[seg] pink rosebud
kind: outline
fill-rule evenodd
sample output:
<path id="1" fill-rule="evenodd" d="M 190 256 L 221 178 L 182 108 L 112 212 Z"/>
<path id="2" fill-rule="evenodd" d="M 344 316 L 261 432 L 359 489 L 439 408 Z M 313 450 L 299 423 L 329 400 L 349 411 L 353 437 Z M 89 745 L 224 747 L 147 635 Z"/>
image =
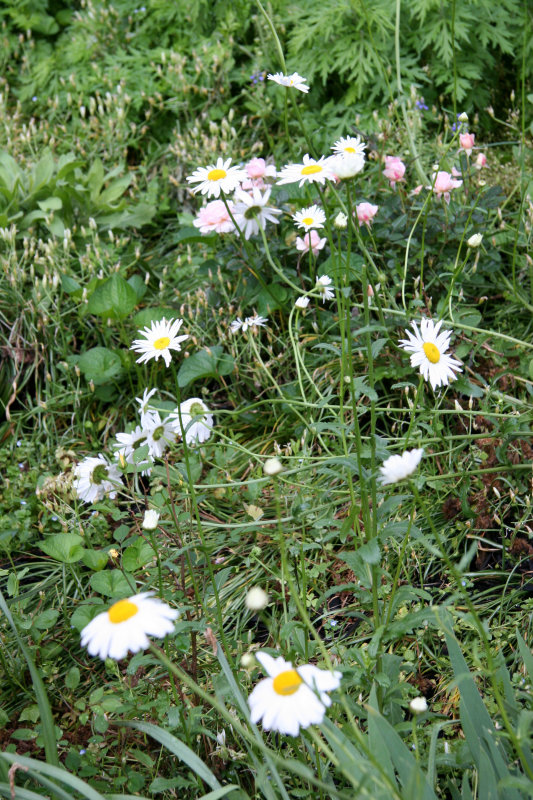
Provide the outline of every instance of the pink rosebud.
<path id="1" fill-rule="evenodd" d="M 266 178 L 275 178 L 277 174 L 275 166 L 266 164 L 265 159 L 261 158 L 253 158 L 246 164 L 245 168 L 248 178 L 248 180 L 243 181 L 242 188 L 246 190 L 250 190 L 254 187 L 259 188 L 264 188 L 266 184 L 264 180 Z"/>
<path id="2" fill-rule="evenodd" d="M 464 133 L 459 135 L 460 145 L 467 155 L 470 156 L 475 142 L 475 134 L 468 133 Z"/>
<path id="3" fill-rule="evenodd" d="M 485 154 L 483 153 L 478 153 L 478 154 L 476 158 L 475 165 L 476 169 L 481 169 L 487 165 L 487 158 Z"/>
<path id="4" fill-rule="evenodd" d="M 303 238 L 297 237 L 296 242 L 296 246 L 297 250 L 303 253 L 309 252 L 310 246 L 314 255 L 317 255 L 320 250 L 325 246 L 327 239 L 323 238 L 321 239 L 319 235 L 314 229 L 309 232 Z"/>
<path id="5" fill-rule="evenodd" d="M 198 214 L 197 218 L 193 221 L 193 225 L 198 228 L 202 234 L 208 234 L 212 232 L 223 233 L 234 231 L 234 225 L 226 207 L 222 200 L 214 200 L 201 209 Z M 228 201 L 228 205 L 233 214 L 233 204 Z"/>
<path id="6" fill-rule="evenodd" d="M 462 186 L 462 180 L 454 180 L 451 174 L 445 171 L 441 171 L 432 174 L 432 188 L 438 198 L 443 197 L 448 204 L 450 201 L 450 192 L 455 188 Z"/>
<path id="7" fill-rule="evenodd" d="M 421 183 L 420 185 L 417 186 L 412 190 L 411 195 L 414 196 L 418 195 L 421 191 L 423 187 Z"/>
<path id="8" fill-rule="evenodd" d="M 393 156 L 385 156 L 385 168 L 383 171 L 384 176 L 389 179 L 391 187 L 394 188 L 397 181 L 402 181 L 406 169 L 405 165 L 399 157 Z"/>
<path id="9" fill-rule="evenodd" d="M 364 224 L 370 226 L 371 223 L 378 210 L 379 207 L 370 203 L 363 202 L 356 205 L 356 210 L 357 216 L 360 226 Z"/>

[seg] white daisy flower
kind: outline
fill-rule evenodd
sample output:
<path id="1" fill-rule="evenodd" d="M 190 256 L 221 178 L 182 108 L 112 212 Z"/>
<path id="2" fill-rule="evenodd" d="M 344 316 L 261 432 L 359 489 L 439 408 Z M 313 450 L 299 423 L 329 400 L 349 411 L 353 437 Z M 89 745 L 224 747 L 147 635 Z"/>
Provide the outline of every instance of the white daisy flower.
<path id="1" fill-rule="evenodd" d="M 207 441 L 211 435 L 214 422 L 213 416 L 204 402 L 200 398 L 194 397 L 181 403 L 179 409 L 176 408 L 169 416 L 171 423 L 176 434 L 181 438 L 182 434 L 182 425 L 185 432 L 185 442 L 190 446 Z M 181 425 L 180 422 L 180 415 L 179 411 L 181 411 Z"/>
<path id="2" fill-rule="evenodd" d="M 335 177 L 342 180 L 351 178 L 363 170 L 365 162 L 365 158 L 364 154 L 358 153 L 352 154 L 348 153 L 344 153 L 330 156 L 327 160 L 328 167 Z"/>
<path id="3" fill-rule="evenodd" d="M 102 659 L 109 657 L 116 660 L 124 658 L 130 650 L 134 654 L 149 647 L 148 635 L 161 638 L 174 631 L 174 621 L 178 616 L 178 611 L 170 607 L 157 598 L 152 597 L 153 592 L 145 592 L 114 603 L 108 610 L 97 615 L 81 632 L 81 645 L 86 646 L 90 655 L 97 655 Z"/>
<path id="4" fill-rule="evenodd" d="M 309 297 L 305 296 L 300 296 L 295 302 L 295 306 L 300 309 L 305 309 L 309 305 L 310 299 Z"/>
<path id="5" fill-rule="evenodd" d="M 332 280 L 329 276 L 323 275 L 317 279 L 315 288 L 321 293 L 323 303 L 324 301 L 334 298 L 335 294 L 334 290 L 331 288 Z"/>
<path id="6" fill-rule="evenodd" d="M 145 415 L 149 413 L 150 407 L 149 401 L 157 391 L 157 387 L 150 390 L 146 389 L 144 390 L 142 398 L 136 397 L 135 400 L 139 405 L 139 410 L 141 422 L 141 425 L 143 425 L 143 419 Z"/>
<path id="7" fill-rule="evenodd" d="M 237 333 L 240 329 L 244 333 L 250 328 L 264 327 L 268 321 L 268 318 L 265 318 L 256 314 L 255 315 L 245 318 L 244 322 L 239 316 L 231 323 L 230 328 L 232 333 Z"/>
<path id="8" fill-rule="evenodd" d="M 422 457 L 424 452 L 423 448 L 406 451 L 400 455 L 395 455 L 391 456 L 384 461 L 380 468 L 380 474 L 379 482 L 383 485 L 396 483 L 410 476 L 416 469 Z"/>
<path id="9" fill-rule="evenodd" d="M 364 155 L 364 151 L 366 147 L 366 144 L 362 142 L 360 136 L 355 137 L 342 137 L 334 143 L 331 149 L 333 150 L 335 154 L 344 155 Z"/>
<path id="10" fill-rule="evenodd" d="M 278 185 L 299 182 L 300 187 L 307 182 L 316 182 L 321 184 L 325 183 L 326 179 L 333 180 L 334 176 L 329 164 L 329 161 L 323 156 L 317 161 L 307 154 L 303 156 L 303 164 L 290 164 L 282 168 L 279 174 L 279 180 L 277 181 Z"/>
<path id="11" fill-rule="evenodd" d="M 191 184 L 195 183 L 200 184 L 191 189 L 194 193 L 201 192 L 201 194 L 210 197 L 219 197 L 221 192 L 227 194 L 232 192 L 247 178 L 247 174 L 245 170 L 236 166 L 230 167 L 232 159 L 229 158 L 224 161 L 220 156 L 216 164 L 198 168 L 189 176 L 185 179 Z"/>
<path id="12" fill-rule="evenodd" d="M 246 240 L 252 235 L 259 233 L 260 226 L 264 231 L 267 222 L 278 223 L 277 215 L 281 214 L 281 210 L 267 206 L 271 191 L 269 186 L 262 195 L 258 187 L 253 187 L 252 193 L 237 190 L 235 194 L 234 218 L 237 225 L 244 234 Z"/>
<path id="13" fill-rule="evenodd" d="M 175 440 L 175 432 L 172 423 L 167 417 L 163 422 L 158 411 L 154 411 L 146 415 L 144 420 L 143 429 L 149 449 L 149 455 L 153 458 L 161 458 L 166 450 Z"/>
<path id="14" fill-rule="evenodd" d="M 148 476 L 151 474 L 153 463 L 151 459 L 147 459 L 137 463 L 134 456 L 135 450 L 147 442 L 146 434 L 143 427 L 137 425 L 134 430 L 128 433 L 122 432 L 116 434 L 116 441 L 113 445 L 116 449 L 116 456 L 123 467 L 127 464 L 136 464 L 137 467 L 142 469 L 141 476 Z M 144 422 L 147 418 L 146 413 L 141 418 Z"/>
<path id="15" fill-rule="evenodd" d="M 144 514 L 142 525 L 143 530 L 155 530 L 157 527 L 159 521 L 160 515 L 156 510 L 152 509 L 147 509 Z"/>
<path id="16" fill-rule="evenodd" d="M 104 455 L 100 454 L 96 457 L 88 457 L 78 464 L 74 471 L 74 480 L 73 485 L 79 499 L 86 503 L 92 503 L 100 501 L 107 495 L 113 500 L 116 495 L 117 484 L 122 482 L 121 474 L 117 466 L 108 462 Z"/>
<path id="17" fill-rule="evenodd" d="M 422 319 L 419 332 L 416 321 L 411 323 L 415 334 L 406 329 L 407 338 L 398 342 L 406 352 L 411 353 L 410 362 L 412 367 L 419 367 L 424 379 L 429 381 L 433 389 L 447 385 L 457 377 L 455 372 L 462 372 L 461 363 L 446 353 L 449 347 L 451 331 L 439 332 L 442 324 L 442 320 L 436 323 L 429 319 Z"/>
<path id="18" fill-rule="evenodd" d="M 283 86 L 297 89 L 305 93 L 309 92 L 309 86 L 304 82 L 307 80 L 295 72 L 290 75 L 286 76 L 283 73 L 279 72 L 274 74 L 268 74 L 267 78 Z"/>
<path id="19" fill-rule="evenodd" d="M 327 692 L 337 689 L 340 685 L 341 673 L 322 670 L 310 664 L 295 668 L 282 657 L 274 658 L 263 651 L 255 654 L 268 676 L 257 684 L 247 700 L 251 710 L 251 722 L 256 723 L 262 719 L 262 726 L 266 731 L 271 730 L 297 737 L 300 728 L 306 728 L 312 724 L 319 724 L 323 719 L 326 709 L 332 702 Z"/>
<path id="20" fill-rule="evenodd" d="M 316 204 L 306 208 L 305 208 L 293 215 L 293 218 L 299 228 L 303 228 L 307 231 L 324 227 L 326 216 L 323 210 Z"/>
<path id="21" fill-rule="evenodd" d="M 146 327 L 137 332 L 145 336 L 145 339 L 140 339 L 134 340 L 130 349 L 142 354 L 136 361 L 136 363 L 148 362 L 152 357 L 157 361 L 161 355 L 167 367 L 170 365 L 172 359 L 171 350 L 181 351 L 180 343 L 188 338 L 187 334 L 180 336 L 176 336 L 183 322 L 182 319 L 171 319 L 167 322 L 165 318 L 160 321 L 152 322 L 151 328 Z"/>

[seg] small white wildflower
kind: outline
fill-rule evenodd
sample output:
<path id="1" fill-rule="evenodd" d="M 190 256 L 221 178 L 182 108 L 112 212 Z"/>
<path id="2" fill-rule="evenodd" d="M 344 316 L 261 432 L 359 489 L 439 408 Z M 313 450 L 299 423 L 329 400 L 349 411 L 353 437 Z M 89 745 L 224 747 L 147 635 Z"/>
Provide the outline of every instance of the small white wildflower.
<path id="1" fill-rule="evenodd" d="M 160 516 L 158 512 L 153 509 L 149 509 L 145 511 L 143 520 L 142 525 L 143 529 L 148 530 L 156 530 Z"/>
<path id="2" fill-rule="evenodd" d="M 301 296 L 295 301 L 295 305 L 297 308 L 304 309 L 309 305 L 310 299 L 310 298 L 305 296 Z"/>
<path id="3" fill-rule="evenodd" d="M 264 462 L 263 469 L 265 475 L 269 476 L 273 476 L 277 475 L 283 471 L 283 467 L 281 463 L 278 458 L 274 457 L 268 459 Z"/>
<path id="4" fill-rule="evenodd" d="M 428 707 L 427 701 L 424 697 L 420 696 L 413 699 L 409 702 L 409 707 L 412 713 L 416 715 L 421 714 L 427 711 Z"/>
<path id="5" fill-rule="evenodd" d="M 248 591 L 245 598 L 245 604 L 248 609 L 252 611 L 259 611 L 265 608 L 269 601 L 269 595 L 261 587 L 255 586 Z"/>
<path id="6" fill-rule="evenodd" d="M 469 237 L 467 241 L 467 243 L 468 247 L 473 248 L 478 248 L 481 244 L 483 238 L 482 234 L 478 233 L 476 233 Z"/>

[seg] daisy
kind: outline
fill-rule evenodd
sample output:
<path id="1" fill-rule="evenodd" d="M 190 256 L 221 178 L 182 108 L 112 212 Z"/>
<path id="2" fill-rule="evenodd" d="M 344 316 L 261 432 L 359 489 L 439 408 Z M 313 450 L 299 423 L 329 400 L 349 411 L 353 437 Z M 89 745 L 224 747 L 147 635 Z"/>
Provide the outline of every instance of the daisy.
<path id="1" fill-rule="evenodd" d="M 157 392 L 157 388 L 150 389 L 152 390 L 145 389 L 142 398 L 136 397 L 135 400 L 140 406 L 139 410 L 141 422 L 141 426 L 144 424 L 143 419 L 146 415 L 150 413 L 150 408 L 153 412 L 154 408 L 150 407 L 149 402 L 153 395 Z"/>
<path id="2" fill-rule="evenodd" d="M 324 155 L 317 161 L 307 154 L 303 156 L 303 164 L 289 164 L 282 169 L 279 174 L 280 177 L 277 182 L 279 185 L 298 182 L 300 187 L 307 182 L 316 182 L 321 184 L 325 183 L 326 179 L 333 179 L 333 174 L 329 165 Z"/>
<path id="3" fill-rule="evenodd" d="M 307 80 L 295 72 L 287 76 L 280 72 L 273 74 L 268 74 L 267 78 L 275 82 L 280 85 L 290 88 L 294 88 L 306 93 L 309 91 L 309 85 L 308 87 L 305 82 Z"/>
<path id="4" fill-rule="evenodd" d="M 146 339 L 138 339 L 133 341 L 131 349 L 142 354 L 135 362 L 140 363 L 146 362 L 153 358 L 157 361 L 161 355 L 167 367 L 170 365 L 172 359 L 171 350 L 181 351 L 180 343 L 188 338 L 188 335 L 176 336 L 182 324 L 183 320 L 179 319 L 171 319 L 167 322 L 165 318 L 160 321 L 152 322 L 151 328 L 146 327 L 138 332 L 143 335 Z"/>
<path id="5" fill-rule="evenodd" d="M 424 379 L 429 381 L 433 389 L 446 385 L 457 378 L 455 372 L 462 372 L 461 363 L 446 353 L 447 352 L 452 331 L 446 331 L 439 333 L 442 321 L 435 323 L 429 319 L 422 319 L 419 332 L 416 321 L 412 323 L 414 334 L 410 330 L 405 331 L 409 339 L 400 340 L 399 343 L 406 352 L 411 353 L 410 361 L 412 367 L 419 367 Z"/>
<path id="6" fill-rule="evenodd" d="M 315 257 L 321 249 L 323 249 L 327 241 L 326 237 L 320 238 L 319 234 L 314 230 L 312 230 L 305 234 L 303 238 L 297 236 L 295 244 L 297 250 L 303 253 L 308 253 L 310 248 Z"/>
<path id="7" fill-rule="evenodd" d="M 300 309 L 305 309 L 309 305 L 310 299 L 309 297 L 305 296 L 299 296 L 295 302 L 295 306 Z"/>
<path id="8" fill-rule="evenodd" d="M 257 187 L 253 187 L 252 194 L 239 190 L 235 193 L 235 200 L 234 215 L 235 221 L 247 240 L 253 235 L 259 233 L 260 227 L 264 230 L 268 221 L 278 223 L 277 215 L 281 214 L 281 210 L 267 206 L 271 191 L 270 186 L 266 189 L 263 195 Z"/>
<path id="9" fill-rule="evenodd" d="M 264 652 L 257 652 L 256 657 L 268 676 L 257 684 L 248 698 L 252 724 L 262 720 L 262 726 L 266 731 L 271 730 L 297 737 L 300 728 L 306 728 L 312 724 L 319 724 L 323 719 L 326 709 L 332 702 L 327 692 L 337 689 L 340 685 L 341 673 L 322 670 L 311 664 L 304 665 L 296 669 L 282 657 L 275 658 Z"/>
<path id="10" fill-rule="evenodd" d="M 423 448 L 407 451 L 400 455 L 395 455 L 391 456 L 385 460 L 380 468 L 380 474 L 379 482 L 384 485 L 396 483 L 410 476 L 416 469 L 423 455 Z"/>
<path id="11" fill-rule="evenodd" d="M 211 434 L 214 423 L 213 416 L 203 401 L 199 398 L 193 397 L 181 403 L 179 409 L 177 407 L 169 416 L 174 430 L 180 438 L 182 435 L 182 425 L 185 432 L 185 440 L 188 446 L 193 446 L 197 443 L 202 443 L 208 440 Z M 180 421 L 180 411 L 181 413 L 181 424 Z"/>
<path id="12" fill-rule="evenodd" d="M 219 198 L 221 191 L 226 194 L 234 191 L 246 177 L 246 172 L 242 169 L 236 166 L 230 167 L 231 161 L 231 157 L 224 161 L 220 156 L 216 164 L 198 168 L 186 179 L 190 184 L 195 183 L 200 184 L 192 189 L 193 193 L 201 192 L 202 195 Z"/>
<path id="13" fill-rule="evenodd" d="M 292 216 L 299 228 L 304 228 L 306 232 L 313 228 L 323 228 L 326 218 L 324 211 L 317 205 L 313 205 L 303 209 Z"/>
<path id="14" fill-rule="evenodd" d="M 146 442 L 149 448 L 149 455 L 153 458 L 161 458 L 166 450 L 175 440 L 175 432 L 172 423 L 167 419 L 163 422 L 158 411 L 155 411 L 145 416 L 143 431 L 146 437 Z"/>
<path id="15" fill-rule="evenodd" d="M 142 445 L 147 443 L 146 433 L 143 427 L 137 425 L 134 430 L 128 433 L 122 432 L 116 434 L 116 442 L 112 445 L 117 449 L 115 454 L 122 466 L 126 464 L 133 464 L 142 469 L 141 476 L 148 476 L 151 474 L 153 462 L 150 458 L 140 461 L 136 460 L 135 455 L 135 451 Z M 142 418 L 142 425 L 147 420 L 146 413 Z"/>
<path id="16" fill-rule="evenodd" d="M 81 632 L 81 645 L 86 646 L 90 655 L 97 655 L 102 659 L 109 657 L 116 660 L 124 658 L 130 650 L 134 654 L 149 647 L 149 636 L 162 637 L 174 631 L 174 621 L 178 616 L 178 611 L 170 607 L 157 598 L 151 598 L 152 592 L 145 592 L 114 603 L 108 610 L 97 615 Z"/>
<path id="17" fill-rule="evenodd" d="M 366 144 L 362 142 L 359 136 L 355 137 L 341 137 L 331 148 L 335 154 L 344 155 L 364 155 L 364 151 L 366 147 Z"/>
<path id="18" fill-rule="evenodd" d="M 214 200 L 209 203 L 198 212 L 197 218 L 193 220 L 193 225 L 198 228 L 202 234 L 208 234 L 212 232 L 221 233 L 227 233 L 233 231 L 235 227 L 230 215 L 230 210 L 233 215 L 234 210 L 233 203 L 228 200 L 228 208 L 222 200 Z"/>
<path id="19" fill-rule="evenodd" d="M 257 315 L 245 318 L 244 322 L 239 316 L 231 323 L 230 328 L 232 333 L 235 333 L 239 331 L 246 332 L 250 328 L 264 327 L 268 321 L 268 318 Z"/>
<path id="20" fill-rule="evenodd" d="M 328 275 L 323 275 L 317 279 L 315 288 L 321 293 L 323 303 L 327 300 L 334 298 L 335 294 L 334 290 L 330 287 L 332 283 L 332 279 Z"/>
<path id="21" fill-rule="evenodd" d="M 109 463 L 103 455 L 100 454 L 96 457 L 87 457 L 75 467 L 73 485 L 79 499 L 86 503 L 93 503 L 101 500 L 107 495 L 113 500 L 116 495 L 117 484 L 121 482 L 121 474 L 117 466 Z"/>

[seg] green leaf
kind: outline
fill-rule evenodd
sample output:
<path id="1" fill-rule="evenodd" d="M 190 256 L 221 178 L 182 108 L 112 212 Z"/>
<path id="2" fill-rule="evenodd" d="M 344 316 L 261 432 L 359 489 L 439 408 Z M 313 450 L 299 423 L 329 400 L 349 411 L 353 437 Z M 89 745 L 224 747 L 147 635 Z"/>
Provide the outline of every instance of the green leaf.
<path id="1" fill-rule="evenodd" d="M 137 302 L 140 302 L 144 296 L 147 290 L 147 287 L 142 276 L 136 273 L 127 280 L 128 284 L 132 287 L 136 294 Z"/>
<path id="2" fill-rule="evenodd" d="M 118 354 L 104 347 L 96 347 L 87 351 L 80 356 L 77 363 L 79 368 L 84 375 L 87 381 L 93 381 L 95 385 L 99 385 L 111 382 L 117 380 L 123 373 L 122 362 Z"/>
<path id="3" fill-rule="evenodd" d="M 124 575 L 119 569 L 108 571 L 103 571 L 97 572 L 91 576 L 90 582 L 91 588 L 95 591 L 108 597 L 117 598 L 126 597 L 132 594 L 135 590 L 135 586 L 134 581 L 130 584 Z"/>
<path id="4" fill-rule="evenodd" d="M 82 556 L 82 561 L 85 566 L 96 572 L 105 568 L 109 559 L 108 553 L 100 549 L 99 551 L 86 549 Z"/>
<path id="5" fill-rule="evenodd" d="M 95 289 L 90 298 L 87 307 L 87 312 L 105 317 L 110 316 L 117 319 L 122 319 L 131 314 L 137 303 L 137 295 L 134 289 L 123 277 L 118 274 L 114 274 Z"/>
<path id="6" fill-rule="evenodd" d="M 175 313 L 173 309 L 158 307 L 156 308 L 145 308 L 136 313 L 133 319 L 133 324 L 136 329 L 140 330 L 145 327 L 150 327 L 152 322 L 156 322 L 160 321 L 164 318 L 168 320 L 172 318 Z"/>
<path id="7" fill-rule="evenodd" d="M 79 632 L 99 613 L 104 609 L 104 604 L 95 602 L 85 605 L 79 605 L 71 615 L 71 625 Z"/>
<path id="8" fill-rule="evenodd" d="M 80 670 L 76 665 L 70 668 L 65 677 L 65 684 L 70 690 L 75 690 L 79 684 L 80 680 Z"/>
<path id="9" fill-rule="evenodd" d="M 381 554 L 378 542 L 376 538 L 373 538 L 357 549 L 356 554 L 360 556 L 366 563 L 374 565 L 379 563 L 381 559 Z"/>
<path id="10" fill-rule="evenodd" d="M 98 205 L 104 206 L 108 206 L 122 196 L 131 183 L 131 175 L 126 175 L 111 182 L 111 183 L 107 188 L 102 191 L 97 199 Z"/>
<path id="11" fill-rule="evenodd" d="M 82 536 L 72 533 L 61 533 L 49 537 L 43 541 L 38 543 L 39 548 L 53 559 L 68 564 L 75 563 L 81 560 L 84 550 L 82 543 L 84 540 Z"/>
<path id="12" fill-rule="evenodd" d="M 194 381 L 200 378 L 225 376 L 229 374 L 233 371 L 235 364 L 234 360 L 231 355 L 224 353 L 221 346 L 217 345 L 209 349 L 202 350 L 183 360 L 178 373 L 178 384 L 181 388 L 185 388 Z"/>
<path id="13" fill-rule="evenodd" d="M 130 572 L 134 572 L 152 561 L 155 556 L 154 549 L 149 543 L 142 539 L 139 540 L 125 549 L 121 563 L 124 569 Z"/>
<path id="14" fill-rule="evenodd" d="M 54 626 L 59 616 L 59 611 L 55 609 L 46 609 L 41 613 L 36 616 L 33 620 L 33 626 L 39 630 L 46 630 Z"/>
<path id="15" fill-rule="evenodd" d="M 33 168 L 30 175 L 30 189 L 33 194 L 37 192 L 42 187 L 49 183 L 54 173 L 54 168 L 55 166 L 53 157 L 50 151 L 46 150 L 41 158 Z"/>

